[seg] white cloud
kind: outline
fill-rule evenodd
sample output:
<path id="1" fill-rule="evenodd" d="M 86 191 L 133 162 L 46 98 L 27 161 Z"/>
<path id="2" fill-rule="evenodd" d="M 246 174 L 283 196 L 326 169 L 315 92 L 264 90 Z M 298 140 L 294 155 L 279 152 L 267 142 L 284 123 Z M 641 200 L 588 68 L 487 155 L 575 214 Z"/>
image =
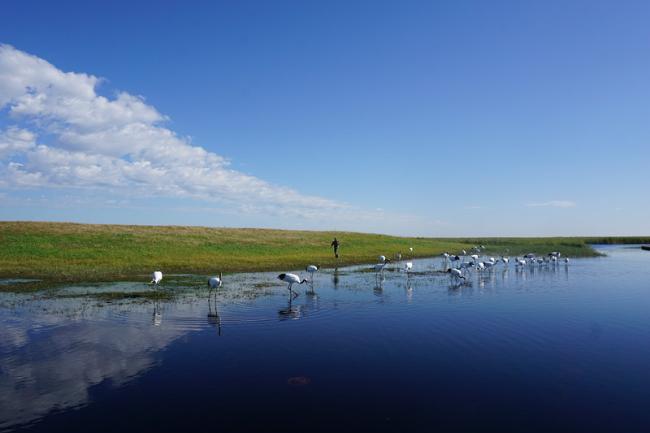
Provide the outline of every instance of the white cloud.
<path id="1" fill-rule="evenodd" d="M 539 202 L 529 203 L 525 205 L 528 207 L 548 207 L 565 208 L 569 208 L 576 207 L 576 203 L 572 201 L 566 200 L 553 200 L 545 202 Z"/>
<path id="2" fill-rule="evenodd" d="M 0 159 L 8 158 L 14 155 L 24 153 L 34 148 L 35 146 L 35 135 L 27 130 L 11 126 L 4 131 L 0 131 Z"/>
<path id="3" fill-rule="evenodd" d="M 188 139 L 163 126 L 167 119 L 141 97 L 122 92 L 112 99 L 97 94 L 96 89 L 101 80 L 93 75 L 62 71 L 44 60 L 6 45 L 0 45 L 0 110 L 8 114 L 9 126 L 0 133 L 0 188 L 80 188 L 132 196 L 161 196 L 194 198 L 217 203 L 221 206 L 237 210 L 296 214 L 302 216 L 316 216 L 326 211 L 336 211 L 349 215 L 358 211 L 347 205 L 329 199 L 301 194 L 292 189 L 271 184 L 253 176 L 231 169 L 226 159 L 201 147 L 192 145 Z"/>

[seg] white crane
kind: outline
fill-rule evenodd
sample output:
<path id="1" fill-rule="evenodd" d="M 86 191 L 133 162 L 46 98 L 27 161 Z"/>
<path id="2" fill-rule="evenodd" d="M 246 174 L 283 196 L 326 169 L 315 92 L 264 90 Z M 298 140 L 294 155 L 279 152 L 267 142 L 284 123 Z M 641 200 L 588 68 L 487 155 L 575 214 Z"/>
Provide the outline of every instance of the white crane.
<path id="1" fill-rule="evenodd" d="M 319 267 L 320 266 L 314 265 L 309 265 L 306 267 L 306 271 L 311 274 L 310 275 L 311 282 L 313 283 L 314 273 L 318 271 Z"/>
<path id="2" fill-rule="evenodd" d="M 464 262 L 460 264 L 459 269 L 463 269 L 472 270 L 470 269 L 476 265 L 476 263 L 474 262 Z"/>
<path id="3" fill-rule="evenodd" d="M 525 266 L 526 264 L 526 260 L 524 259 L 516 258 L 516 262 L 515 260 L 516 265 L 521 266 Z"/>
<path id="4" fill-rule="evenodd" d="M 378 259 L 380 263 L 384 263 L 386 261 L 386 257 L 384 255 L 380 255 L 378 258 Z"/>
<path id="5" fill-rule="evenodd" d="M 375 273 L 380 274 L 378 273 L 383 273 L 384 268 L 385 268 L 388 263 L 388 261 L 383 261 L 385 262 L 379 263 L 374 265 L 374 269 Z"/>
<path id="6" fill-rule="evenodd" d="M 208 279 L 208 287 L 211 289 L 216 289 L 221 287 L 223 282 L 222 273 L 220 272 L 218 277 L 212 277 Z"/>
<path id="7" fill-rule="evenodd" d="M 405 263 L 404 269 L 407 274 L 407 276 L 409 276 L 411 271 L 412 271 L 413 265 L 413 263 L 409 261 Z"/>
<path id="8" fill-rule="evenodd" d="M 501 259 L 503 263 L 507 266 L 508 266 L 510 259 L 509 257 L 502 257 Z"/>
<path id="9" fill-rule="evenodd" d="M 451 279 L 457 282 L 461 280 L 465 280 L 465 276 L 462 275 L 462 271 L 459 269 L 453 268 L 449 268 L 446 272 L 450 274 Z"/>
<path id="10" fill-rule="evenodd" d="M 298 296 L 298 293 L 294 292 L 292 289 L 293 284 L 299 284 L 301 285 L 308 282 L 305 278 L 301 281 L 299 276 L 295 274 L 289 273 L 281 273 L 277 278 L 282 281 L 288 283 L 288 288 L 290 296 L 293 295 L 294 298 Z"/>
<path id="11" fill-rule="evenodd" d="M 479 262 L 477 266 L 478 269 L 482 271 L 483 270 L 488 270 L 495 266 L 496 263 L 495 262 L 493 258 L 490 259 L 490 260 L 483 262 Z"/>
<path id="12" fill-rule="evenodd" d="M 380 276 L 384 277 L 383 276 L 384 269 L 386 266 L 390 261 L 391 260 L 386 260 L 382 262 L 375 264 L 373 268 L 374 269 L 376 278 Z"/>
<path id="13" fill-rule="evenodd" d="M 163 279 L 163 275 L 161 271 L 154 271 L 151 275 L 151 280 L 150 284 L 158 285 L 161 281 Z"/>

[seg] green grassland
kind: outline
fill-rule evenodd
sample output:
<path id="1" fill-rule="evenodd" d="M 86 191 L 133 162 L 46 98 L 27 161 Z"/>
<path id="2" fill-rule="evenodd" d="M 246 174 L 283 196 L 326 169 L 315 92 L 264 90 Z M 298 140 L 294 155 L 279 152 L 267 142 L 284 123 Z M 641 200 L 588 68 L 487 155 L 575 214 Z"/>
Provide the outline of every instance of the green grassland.
<path id="1" fill-rule="evenodd" d="M 204 274 L 272 270 L 282 271 L 302 268 L 311 263 L 326 267 L 375 262 L 379 253 L 391 257 L 399 251 L 406 257 L 410 246 L 414 248 L 414 257 L 426 257 L 438 255 L 445 251 L 456 253 L 476 245 L 485 245 L 485 254 L 494 255 L 506 254 L 513 256 L 530 252 L 539 253 L 559 251 L 570 257 L 584 257 L 598 255 L 589 245 L 590 242 L 621 243 L 635 243 L 648 242 L 650 238 L 435 238 L 405 237 L 345 232 L 303 231 L 165 226 L 100 225 L 36 222 L 0 222 L 0 278 L 35 278 L 48 281 L 102 281 L 146 278 L 152 270 L 159 269 L 166 273 L 185 273 Z M 333 256 L 330 243 L 335 236 L 341 241 L 339 263 Z"/>

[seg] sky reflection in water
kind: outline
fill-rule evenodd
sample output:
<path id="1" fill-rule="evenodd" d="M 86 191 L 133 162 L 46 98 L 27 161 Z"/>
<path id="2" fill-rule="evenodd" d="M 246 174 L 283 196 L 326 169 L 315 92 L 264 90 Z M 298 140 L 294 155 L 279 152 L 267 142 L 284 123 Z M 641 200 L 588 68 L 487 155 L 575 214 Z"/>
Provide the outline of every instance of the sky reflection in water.
<path id="1" fill-rule="evenodd" d="M 323 271 L 316 274 L 313 294 L 307 285 L 299 286 L 300 296 L 290 303 L 286 288 L 275 280 L 276 272 L 227 276 L 223 287 L 209 301 L 207 289 L 183 287 L 184 276 L 176 278 L 177 299 L 170 302 L 104 302 L 89 298 L 57 298 L 50 294 L 0 294 L 0 428 L 45 431 L 101 431 L 157 429 L 169 430 L 213 427 L 227 431 L 327 430 L 341 426 L 378 430 L 409 429 L 532 431 L 648 431 L 650 418 L 645 409 L 650 401 L 650 319 L 650 253 L 627 247 L 602 247 L 609 257 L 573 261 L 567 266 L 516 270 L 514 266 L 471 278 L 471 284 L 452 288 L 448 276 L 430 272 L 441 267 L 440 260 L 416 260 L 412 277 L 389 271 L 379 283 L 373 273 L 358 272 L 366 267 Z M 68 296 L 89 291 L 142 290 L 141 283 L 118 283 L 96 287 L 73 287 L 57 292 Z"/>

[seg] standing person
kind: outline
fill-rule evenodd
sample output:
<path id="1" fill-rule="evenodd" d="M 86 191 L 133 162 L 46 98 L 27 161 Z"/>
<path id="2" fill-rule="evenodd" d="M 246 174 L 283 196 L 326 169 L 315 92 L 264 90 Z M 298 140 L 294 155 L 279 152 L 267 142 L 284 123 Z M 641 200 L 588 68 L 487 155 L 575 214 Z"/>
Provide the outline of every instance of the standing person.
<path id="1" fill-rule="evenodd" d="M 335 256 L 338 260 L 339 257 L 338 252 L 339 245 L 339 242 L 336 237 L 335 237 L 331 244 L 331 247 L 333 247 Z"/>

